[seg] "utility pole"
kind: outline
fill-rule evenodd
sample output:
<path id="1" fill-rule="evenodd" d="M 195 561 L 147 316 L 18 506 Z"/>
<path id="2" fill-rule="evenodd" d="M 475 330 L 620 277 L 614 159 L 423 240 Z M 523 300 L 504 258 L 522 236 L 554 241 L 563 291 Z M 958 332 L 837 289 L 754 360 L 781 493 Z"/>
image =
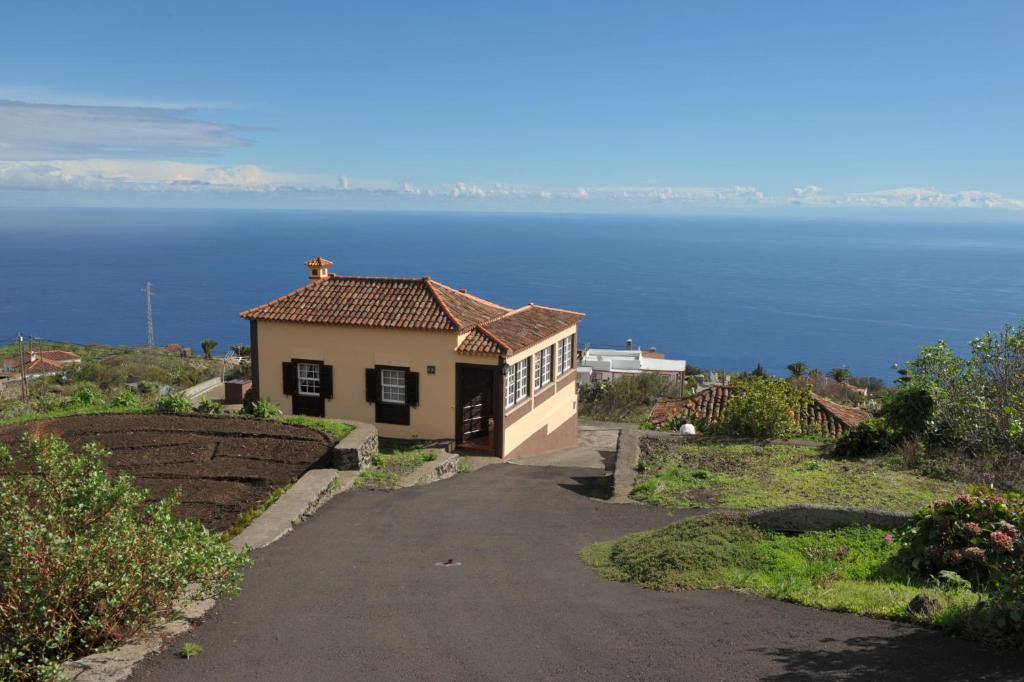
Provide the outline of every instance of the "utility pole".
<path id="1" fill-rule="evenodd" d="M 151 283 L 147 281 L 145 287 L 147 314 L 147 344 L 150 348 L 155 347 L 155 341 L 152 306 L 152 287 Z"/>
<path id="2" fill-rule="evenodd" d="M 27 401 L 28 397 L 27 382 L 25 370 L 24 339 L 23 335 L 19 333 L 19 362 L 21 371 L 22 389 L 22 396 L 23 400 Z"/>

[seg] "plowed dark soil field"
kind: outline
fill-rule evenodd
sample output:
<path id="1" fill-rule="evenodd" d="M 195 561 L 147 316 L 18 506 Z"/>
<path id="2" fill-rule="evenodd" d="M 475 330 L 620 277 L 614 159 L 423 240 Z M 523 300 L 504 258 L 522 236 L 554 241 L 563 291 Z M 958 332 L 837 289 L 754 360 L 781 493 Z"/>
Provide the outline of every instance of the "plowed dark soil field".
<path id="1" fill-rule="evenodd" d="M 109 473 L 128 473 L 139 487 L 147 489 L 152 500 L 162 498 L 179 486 L 184 489 L 177 515 L 198 520 L 211 530 L 218 531 L 228 528 L 239 514 L 257 505 L 272 491 L 314 467 L 329 453 L 333 440 L 325 434 L 308 428 L 252 419 L 159 414 L 112 414 L 108 415 L 83 415 L 0 427 L 0 443 L 13 444 L 26 432 L 57 434 L 76 448 L 88 442 L 97 442 L 113 453 L 107 463 Z"/>

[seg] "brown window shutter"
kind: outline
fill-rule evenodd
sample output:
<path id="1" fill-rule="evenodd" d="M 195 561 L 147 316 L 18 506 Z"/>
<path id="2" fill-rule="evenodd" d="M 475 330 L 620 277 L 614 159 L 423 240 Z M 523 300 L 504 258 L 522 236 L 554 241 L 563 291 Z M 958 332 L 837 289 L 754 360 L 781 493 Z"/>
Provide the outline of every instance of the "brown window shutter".
<path id="1" fill-rule="evenodd" d="M 406 372 L 406 404 L 412 406 L 418 405 L 419 401 L 419 373 L 415 372 Z"/>
<path id="2" fill-rule="evenodd" d="M 365 389 L 366 401 L 372 403 L 376 403 L 378 399 L 379 385 L 379 376 L 378 371 L 374 368 L 367 368 L 365 371 Z"/>
<path id="3" fill-rule="evenodd" d="M 571 348 L 570 357 L 570 363 L 569 367 L 571 368 L 576 366 L 576 356 L 577 352 L 576 341 L 576 334 L 571 335 L 571 340 L 570 344 Z"/>
<path id="4" fill-rule="evenodd" d="M 333 399 L 333 367 L 328 365 L 322 365 L 320 369 L 320 381 L 321 385 L 320 392 L 320 397 L 324 399 Z"/>
<path id="5" fill-rule="evenodd" d="M 282 362 L 283 393 L 286 395 L 294 395 L 296 384 L 296 371 L 294 363 L 290 362 Z"/>

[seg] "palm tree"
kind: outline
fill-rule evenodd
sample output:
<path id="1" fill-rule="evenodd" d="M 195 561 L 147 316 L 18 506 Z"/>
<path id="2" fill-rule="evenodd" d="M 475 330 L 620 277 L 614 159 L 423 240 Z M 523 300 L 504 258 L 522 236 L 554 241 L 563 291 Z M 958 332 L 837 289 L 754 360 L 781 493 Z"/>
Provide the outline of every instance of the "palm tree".
<path id="1" fill-rule="evenodd" d="M 786 369 L 791 373 L 791 378 L 801 378 L 806 374 L 808 369 L 806 364 L 801 362 L 795 362 L 787 365 Z"/>
<path id="2" fill-rule="evenodd" d="M 199 343 L 203 351 L 205 359 L 212 359 L 212 354 L 214 349 L 218 344 L 218 342 L 212 339 L 204 339 Z"/>
<path id="3" fill-rule="evenodd" d="M 851 375 L 849 369 L 845 367 L 837 367 L 830 370 L 829 375 L 835 382 L 843 384 L 847 382 Z"/>
<path id="4" fill-rule="evenodd" d="M 239 357 L 249 357 L 251 354 L 251 347 L 247 344 L 239 343 L 231 346 L 231 350 Z"/>

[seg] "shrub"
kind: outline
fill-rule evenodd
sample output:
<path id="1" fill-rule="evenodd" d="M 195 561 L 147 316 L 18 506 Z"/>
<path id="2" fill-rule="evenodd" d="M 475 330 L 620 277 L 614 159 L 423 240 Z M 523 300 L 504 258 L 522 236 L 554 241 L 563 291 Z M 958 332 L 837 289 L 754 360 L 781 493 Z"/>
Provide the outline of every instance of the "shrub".
<path id="1" fill-rule="evenodd" d="M 881 414 L 892 429 L 900 438 L 913 438 L 924 434 L 928 427 L 934 407 L 934 400 L 928 390 L 919 386 L 906 386 L 894 391 L 887 396 Z"/>
<path id="2" fill-rule="evenodd" d="M 116 394 L 110 401 L 110 405 L 115 408 L 122 409 L 137 409 L 141 408 L 141 401 L 135 393 L 127 389 L 123 389 Z"/>
<path id="3" fill-rule="evenodd" d="M 76 452 L 58 437 L 24 437 L 13 455 L 0 447 L 0 669 L 12 680 L 54 677 L 61 662 L 113 644 L 136 633 L 154 621 L 171 613 L 173 602 L 189 584 L 195 584 L 198 598 L 238 590 L 247 556 L 235 552 L 195 521 L 175 519 L 172 513 L 177 501 L 177 494 L 156 503 L 145 503 L 145 493 L 134 487 L 126 475 L 113 479 L 104 474 L 103 462 L 109 453 L 92 444 Z"/>
<path id="4" fill-rule="evenodd" d="M 731 384 L 732 395 L 721 420 L 714 428 L 715 433 L 728 436 L 759 438 L 788 438 L 800 435 L 801 429 L 798 417 L 803 407 L 810 399 L 809 393 L 794 386 L 786 380 L 765 376 L 751 376 L 738 379 Z"/>
<path id="5" fill-rule="evenodd" d="M 154 408 L 160 412 L 164 412 L 184 414 L 192 412 L 193 408 L 191 402 L 188 397 L 181 393 L 177 393 L 164 396 L 158 399 Z"/>
<path id="6" fill-rule="evenodd" d="M 913 571 L 923 577 L 938 575 L 943 570 L 953 571 L 970 581 L 976 588 L 989 590 L 997 588 L 1012 575 L 1019 579 L 1024 570 L 1024 541 L 1019 530 L 1024 519 L 1020 503 L 993 497 L 982 498 L 969 495 L 962 495 L 950 501 L 938 501 L 915 514 L 912 522 L 901 534 L 900 538 L 904 546 L 899 557 Z"/>
<path id="7" fill-rule="evenodd" d="M 219 402 L 203 397 L 195 409 L 199 414 L 216 415 L 220 415 L 224 413 L 223 405 Z"/>
<path id="8" fill-rule="evenodd" d="M 98 390 L 90 386 L 82 386 L 75 391 L 73 395 L 73 400 L 80 405 L 92 405 L 100 402 L 102 395 Z"/>
<path id="9" fill-rule="evenodd" d="M 270 399 L 262 399 L 258 401 L 251 401 L 243 406 L 243 412 L 244 414 L 258 418 L 267 419 L 281 415 L 281 410 Z"/>
<path id="10" fill-rule="evenodd" d="M 971 341 L 970 357 L 961 358 L 944 342 L 922 348 L 918 357 L 901 370 L 903 384 L 927 391 L 934 401 L 927 435 L 930 441 L 973 454 L 1013 451 L 1024 452 L 1024 326 L 1007 325 L 998 333 L 989 332 Z"/>
<path id="11" fill-rule="evenodd" d="M 583 416 L 594 419 L 614 421 L 633 421 L 638 422 L 647 415 L 658 398 L 670 395 L 678 396 L 680 389 L 678 385 L 673 385 L 667 378 L 654 374 L 643 373 L 635 375 L 624 376 L 613 381 L 603 381 L 586 384 L 580 387 L 579 399 L 580 411 Z"/>
<path id="12" fill-rule="evenodd" d="M 865 420 L 839 437 L 833 451 L 833 455 L 840 458 L 874 457 L 886 454 L 899 444 L 899 440 L 885 419 L 873 417 Z"/>

